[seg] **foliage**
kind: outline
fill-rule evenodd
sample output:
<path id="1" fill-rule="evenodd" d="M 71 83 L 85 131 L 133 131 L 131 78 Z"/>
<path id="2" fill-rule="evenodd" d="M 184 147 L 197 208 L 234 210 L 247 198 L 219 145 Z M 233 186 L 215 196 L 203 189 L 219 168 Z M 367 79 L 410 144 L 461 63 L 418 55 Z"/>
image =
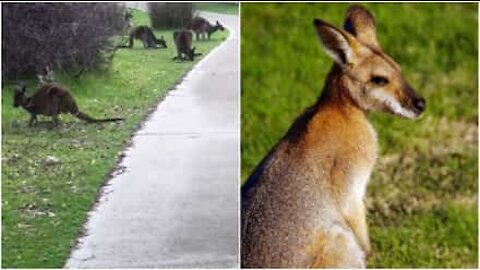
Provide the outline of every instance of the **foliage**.
<path id="1" fill-rule="evenodd" d="M 237 2 L 224 2 L 220 3 L 210 2 L 199 2 L 194 4 L 194 6 L 195 10 L 200 11 L 204 11 L 220 13 L 232 15 L 238 15 L 239 13 L 239 3 Z"/>
<path id="2" fill-rule="evenodd" d="M 170 3 L 148 2 L 148 8 L 152 27 L 156 29 L 162 29 L 183 28 L 187 26 L 191 20 L 193 16 L 193 3 Z"/>
<path id="3" fill-rule="evenodd" d="M 22 77 L 45 73 L 46 65 L 55 70 L 70 72 L 78 72 L 85 69 L 91 70 L 110 66 L 112 47 L 110 38 L 122 29 L 124 20 L 124 7 L 117 4 L 111 3 L 75 3 L 3 3 L 2 8 L 2 78 L 15 79 Z"/>

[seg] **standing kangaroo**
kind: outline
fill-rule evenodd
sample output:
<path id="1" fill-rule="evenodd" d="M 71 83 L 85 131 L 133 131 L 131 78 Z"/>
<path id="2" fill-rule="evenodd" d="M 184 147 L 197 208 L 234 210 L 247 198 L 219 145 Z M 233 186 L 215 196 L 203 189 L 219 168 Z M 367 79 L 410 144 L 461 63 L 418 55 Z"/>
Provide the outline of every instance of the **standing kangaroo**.
<path id="1" fill-rule="evenodd" d="M 133 47 L 134 39 L 138 39 L 142 41 L 145 49 L 152 48 L 167 48 L 167 45 L 165 41 L 163 36 L 159 39 L 156 38 L 151 28 L 147 26 L 143 25 L 142 26 L 138 26 L 134 28 L 130 31 L 128 45 L 121 45 L 117 47 L 120 48 L 131 48 Z"/>
<path id="2" fill-rule="evenodd" d="M 377 136 L 367 117 L 367 111 L 382 111 L 406 118 L 417 119 L 425 109 L 425 100 L 416 93 L 402 75 L 400 66 L 381 49 L 376 38 L 376 28 L 374 18 L 367 9 L 354 5 L 347 10 L 343 31 L 319 19 L 314 19 L 314 25 L 325 51 L 335 62 L 328 76 L 323 92 L 315 104 L 304 112 L 293 124 L 284 136 L 256 168 L 242 188 L 242 247 L 242 267 L 293 268 L 311 268 L 365 267 L 367 257 L 371 250 L 366 220 L 366 211 L 363 200 L 366 189 L 377 155 Z"/>
<path id="3" fill-rule="evenodd" d="M 201 17 L 198 16 L 193 18 L 190 24 L 190 28 L 188 29 L 192 29 L 196 34 L 196 38 L 197 42 L 200 38 L 201 34 L 205 40 L 205 35 L 207 35 L 209 41 L 211 35 L 218 30 L 224 31 L 224 27 L 217 20 L 215 25 L 210 24 L 207 20 Z"/>
<path id="4" fill-rule="evenodd" d="M 52 116 L 52 121 L 53 125 L 58 125 L 59 123 L 58 115 L 62 113 L 70 113 L 76 117 L 90 123 L 118 121 L 123 120 L 122 118 L 95 119 L 80 111 L 73 97 L 67 88 L 54 83 L 46 83 L 39 87 L 37 91 L 30 97 L 25 96 L 26 88 L 25 86 L 17 86 L 15 90 L 14 99 L 14 107 L 18 107 L 21 106 L 31 114 L 29 125 L 31 126 L 38 121 L 37 119 L 37 115 L 43 115 Z"/>
<path id="5" fill-rule="evenodd" d="M 173 37 L 177 50 L 177 55 L 172 59 L 180 59 L 178 60 L 184 59 L 184 58 L 188 60 L 193 61 L 195 56 L 198 56 L 202 54 L 200 53 L 195 53 L 195 47 L 192 48 L 192 43 L 193 35 L 191 31 L 187 30 L 178 30 L 173 33 Z"/>

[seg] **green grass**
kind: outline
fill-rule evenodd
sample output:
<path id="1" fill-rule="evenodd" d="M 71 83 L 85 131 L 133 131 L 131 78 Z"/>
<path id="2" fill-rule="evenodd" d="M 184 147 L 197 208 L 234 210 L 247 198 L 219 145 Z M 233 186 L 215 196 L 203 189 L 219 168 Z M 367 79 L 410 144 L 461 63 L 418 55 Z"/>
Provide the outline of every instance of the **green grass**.
<path id="1" fill-rule="evenodd" d="M 406 78 L 427 100 L 427 110 L 420 121 L 410 121 L 379 113 L 372 113 L 371 118 L 377 131 L 380 145 L 380 155 L 368 188 L 367 200 L 369 225 L 373 247 L 373 254 L 368 263 L 368 267 L 477 267 L 478 249 L 477 208 L 478 144 L 477 25 L 477 4 L 366 4 L 376 17 L 378 38 L 385 51 L 400 63 Z M 286 131 L 297 116 L 319 96 L 332 61 L 322 49 L 312 24 L 313 18 L 320 18 L 341 27 L 347 4 L 257 4 L 243 3 L 242 8 L 241 46 L 242 62 L 241 68 L 242 80 L 241 115 L 242 181 L 246 180 L 254 168 Z"/>
<path id="2" fill-rule="evenodd" d="M 50 118 L 44 117 L 38 119 L 44 122 L 35 127 L 28 127 L 29 114 L 22 109 L 17 109 L 12 107 L 13 82 L 5 82 L 2 91 L 2 268 L 57 268 L 62 267 L 95 199 L 100 186 L 104 183 L 110 171 L 115 165 L 129 138 L 150 109 L 155 106 L 189 69 L 193 68 L 194 62 L 175 62 L 170 59 L 176 54 L 171 31 L 156 32 L 156 35 L 165 35 L 169 49 L 144 50 L 140 42 L 136 41 L 133 49 L 123 49 L 117 52 L 111 72 L 104 74 L 92 72 L 77 79 L 65 74 L 56 74 L 56 80 L 70 88 L 81 110 L 95 117 L 107 117 L 119 116 L 127 118 L 123 123 L 87 124 L 69 115 L 61 115 L 62 126 L 58 128 L 50 128 Z M 226 31 L 215 34 L 212 41 L 195 42 L 198 51 L 203 53 L 202 58 L 213 48 L 223 41 L 229 35 Z M 134 11 L 135 24 L 149 24 L 148 17 L 142 12 Z M 33 92 L 37 82 L 33 79 L 27 82 L 29 93 Z M 57 158 L 60 162 L 56 164 L 49 164 L 47 160 L 49 156 Z"/>
<path id="3" fill-rule="evenodd" d="M 214 3 L 195 3 L 195 8 L 198 10 L 212 12 L 225 14 L 232 15 L 238 15 L 239 13 L 239 7 L 238 3 L 218 3 L 212 2 Z"/>

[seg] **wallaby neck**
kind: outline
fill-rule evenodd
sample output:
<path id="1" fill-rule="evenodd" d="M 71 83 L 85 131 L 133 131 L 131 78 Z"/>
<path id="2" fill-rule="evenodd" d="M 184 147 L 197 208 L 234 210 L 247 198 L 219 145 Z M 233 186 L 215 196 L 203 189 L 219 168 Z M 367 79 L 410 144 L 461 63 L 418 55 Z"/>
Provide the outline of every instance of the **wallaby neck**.
<path id="1" fill-rule="evenodd" d="M 365 112 L 359 105 L 351 95 L 348 89 L 347 75 L 342 71 L 341 67 L 335 64 L 328 75 L 323 92 L 319 98 L 318 104 L 322 106 L 327 106 L 335 108 L 344 113 L 360 113 L 365 114 Z"/>
<path id="2" fill-rule="evenodd" d="M 327 78 L 323 92 L 315 104 L 301 116 L 291 129 L 290 134 L 292 139 L 308 138 L 310 143 L 315 143 L 317 139 L 321 141 L 325 132 L 325 128 L 342 130 L 346 128 L 350 130 L 356 130 L 359 132 L 368 131 L 372 138 L 376 136 L 367 117 L 366 111 L 362 109 L 351 95 L 348 89 L 348 79 L 339 66 L 335 65 L 330 72 Z"/>

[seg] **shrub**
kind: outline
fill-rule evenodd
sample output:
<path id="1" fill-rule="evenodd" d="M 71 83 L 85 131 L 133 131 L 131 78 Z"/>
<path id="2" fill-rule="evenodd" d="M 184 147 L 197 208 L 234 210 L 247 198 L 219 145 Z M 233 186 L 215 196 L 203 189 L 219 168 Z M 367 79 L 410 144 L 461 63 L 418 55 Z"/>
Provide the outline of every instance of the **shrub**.
<path id="1" fill-rule="evenodd" d="M 113 50 L 113 45 L 110 38 L 121 31 L 124 21 L 124 7 L 118 4 L 110 3 L 3 3 L 2 8 L 2 77 L 10 79 L 42 73 L 47 65 L 53 69 L 68 72 L 76 72 L 109 66 Z"/>
<path id="2" fill-rule="evenodd" d="M 193 16 L 193 3 L 162 3 L 154 2 L 148 4 L 148 8 L 152 27 L 156 29 L 162 29 L 181 28 L 186 27 L 191 20 Z"/>

